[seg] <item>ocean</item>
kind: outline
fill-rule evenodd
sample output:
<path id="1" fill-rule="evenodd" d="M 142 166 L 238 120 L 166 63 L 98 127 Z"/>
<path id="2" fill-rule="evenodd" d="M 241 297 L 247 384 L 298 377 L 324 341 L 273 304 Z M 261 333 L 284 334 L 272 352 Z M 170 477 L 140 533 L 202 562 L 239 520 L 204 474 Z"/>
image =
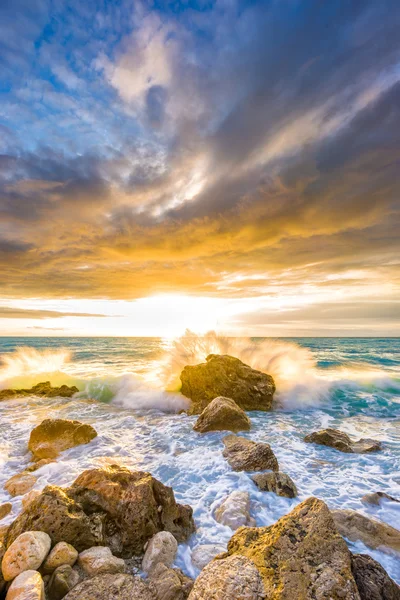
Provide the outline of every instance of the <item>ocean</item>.
<path id="1" fill-rule="evenodd" d="M 100 435 L 90 443 L 64 452 L 58 461 L 38 469 L 35 489 L 42 489 L 46 484 L 69 485 L 84 469 L 118 463 L 132 469 L 149 471 L 157 478 L 173 488 L 177 500 L 193 507 L 197 531 L 186 544 L 180 544 L 176 564 L 192 577 L 198 574 L 191 562 L 191 551 L 196 545 L 206 543 L 226 544 L 233 532 L 215 521 L 212 513 L 226 495 L 235 490 L 249 491 L 251 498 L 251 512 L 258 526 L 270 525 L 307 497 L 316 496 L 324 500 L 330 508 L 350 508 L 400 528 L 400 504 L 383 500 L 380 506 L 366 506 L 360 498 L 368 492 L 382 491 L 400 499 L 400 339 L 345 338 L 248 339 L 220 337 L 213 333 L 201 337 L 188 333 L 177 341 L 152 338 L 0 338 L 0 387 L 27 387 L 49 379 L 53 385 L 64 383 L 77 386 L 81 392 L 71 399 L 27 397 L 0 402 L 0 502 L 11 501 L 3 486 L 10 476 L 24 469 L 30 462 L 27 446 L 30 430 L 45 418 L 54 417 L 76 419 L 91 423 Z M 289 474 L 298 487 L 299 497 L 290 499 L 259 491 L 248 474 L 233 472 L 222 456 L 224 432 L 198 434 L 191 429 L 196 419 L 181 412 L 188 403 L 179 393 L 179 374 L 184 365 L 202 362 L 210 352 L 233 354 L 250 365 L 273 375 L 277 384 L 276 407 L 271 413 L 249 412 L 253 430 L 242 435 L 254 440 L 268 442 L 279 460 L 280 470 Z M 373 438 L 383 442 L 383 451 L 372 454 L 345 454 L 330 448 L 304 443 L 305 434 L 328 426 L 338 428 L 352 436 Z M 369 554 L 379 561 L 396 581 L 400 583 L 400 557 L 394 553 L 371 549 L 358 542 L 348 544 L 352 550 Z M 21 509 L 21 497 L 11 499 L 13 512 L 1 522 L 10 523 Z"/>

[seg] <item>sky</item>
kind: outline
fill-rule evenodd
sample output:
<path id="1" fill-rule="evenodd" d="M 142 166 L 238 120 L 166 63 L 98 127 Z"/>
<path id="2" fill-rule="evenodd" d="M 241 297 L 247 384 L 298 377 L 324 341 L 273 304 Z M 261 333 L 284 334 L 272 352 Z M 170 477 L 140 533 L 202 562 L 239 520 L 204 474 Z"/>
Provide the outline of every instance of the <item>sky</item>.
<path id="1" fill-rule="evenodd" d="M 397 0 L 330 1 L 312 0 L 174 0 L 0 0 L 0 335 L 128 335 L 175 336 L 187 328 L 200 333 L 213 329 L 230 335 L 273 336 L 400 336 L 399 251 L 400 131 L 400 12 Z"/>

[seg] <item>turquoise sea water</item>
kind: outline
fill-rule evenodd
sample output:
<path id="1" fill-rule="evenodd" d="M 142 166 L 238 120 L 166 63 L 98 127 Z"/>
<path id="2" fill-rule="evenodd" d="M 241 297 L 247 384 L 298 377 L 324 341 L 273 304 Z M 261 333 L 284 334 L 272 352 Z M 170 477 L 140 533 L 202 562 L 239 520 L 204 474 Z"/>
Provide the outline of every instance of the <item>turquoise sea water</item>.
<path id="1" fill-rule="evenodd" d="M 213 517 L 214 510 L 226 495 L 235 490 L 249 491 L 251 499 L 251 513 L 258 525 L 270 525 L 310 494 L 322 498 L 332 508 L 351 508 L 400 528 L 400 504 L 384 501 L 380 507 L 365 506 L 360 498 L 369 491 L 384 491 L 400 499 L 400 339 L 374 339 L 298 338 L 293 340 L 229 339 L 210 334 L 205 339 L 189 335 L 177 341 L 137 338 L 0 338 L 0 387 L 28 386 L 48 379 L 54 384 L 76 384 L 81 393 L 71 399 L 20 398 L 0 403 L 0 502 L 11 500 L 2 487 L 5 481 L 28 464 L 27 442 L 31 428 L 47 417 L 73 418 L 92 423 L 100 434 L 92 443 L 66 452 L 54 463 L 39 469 L 36 490 L 48 484 L 68 485 L 85 468 L 117 462 L 130 468 L 145 470 L 172 487 L 178 500 L 192 505 L 198 530 L 187 544 L 180 545 L 177 564 L 190 574 L 197 574 L 191 562 L 191 549 L 200 543 L 226 543 L 232 534 L 231 530 L 217 523 Z M 292 500 L 257 491 L 248 474 L 233 472 L 222 456 L 222 433 L 198 434 L 191 430 L 196 419 L 177 412 L 187 404 L 176 390 L 179 373 L 184 364 L 201 362 L 209 352 L 229 353 L 273 375 L 277 384 L 276 407 L 271 413 L 251 412 L 252 429 L 246 437 L 270 443 L 283 470 L 297 483 L 299 497 Z M 332 449 L 303 443 L 303 435 L 326 426 L 338 428 L 355 437 L 370 437 L 383 441 L 383 451 L 364 455 L 343 454 Z M 394 579 L 400 582 L 400 557 L 394 553 L 368 549 L 360 543 L 350 544 L 351 550 L 369 553 L 382 563 Z M 14 498 L 12 513 L 3 523 L 11 521 L 21 508 L 21 498 Z"/>

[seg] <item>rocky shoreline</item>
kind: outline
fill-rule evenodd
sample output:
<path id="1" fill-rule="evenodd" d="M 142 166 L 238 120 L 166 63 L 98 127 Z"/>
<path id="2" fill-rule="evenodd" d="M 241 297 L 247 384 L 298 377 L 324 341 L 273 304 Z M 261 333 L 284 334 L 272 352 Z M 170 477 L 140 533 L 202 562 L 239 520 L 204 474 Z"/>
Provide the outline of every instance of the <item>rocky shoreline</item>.
<path id="1" fill-rule="evenodd" d="M 192 562 L 201 572 L 194 581 L 174 566 L 179 543 L 187 541 L 195 530 L 192 507 L 175 502 L 174 491 L 147 472 L 129 470 L 117 464 L 82 472 L 69 487 L 47 486 L 41 491 L 32 489 L 37 481 L 35 471 L 59 457 L 60 453 L 77 445 L 90 444 L 98 434 L 92 426 L 77 421 L 47 419 L 32 430 L 28 444 L 33 460 L 29 467 L 6 482 L 5 488 L 11 496 L 22 496 L 22 510 L 10 525 L 2 528 L 0 597 L 9 600 L 137 600 L 328 600 L 400 600 L 400 587 L 390 578 L 381 565 L 369 556 L 351 553 L 344 539 L 360 540 L 367 546 L 400 553 L 400 531 L 354 511 L 330 510 L 322 500 L 312 497 L 301 502 L 288 514 L 269 527 L 255 527 L 248 492 L 235 491 L 225 497 L 211 516 L 233 532 L 227 547 L 203 543 L 192 550 Z M 275 385 L 271 378 L 230 357 L 211 355 L 205 364 L 184 368 L 182 392 L 193 395 L 190 414 L 200 414 L 194 428 L 200 436 L 209 431 L 232 431 L 223 440 L 221 452 L 233 471 L 247 472 L 261 492 L 292 498 L 297 496 L 296 484 L 282 471 L 271 446 L 235 435 L 252 427 L 246 410 L 272 410 Z M 354 442 L 341 432 L 332 429 L 308 434 L 306 441 L 330 445 L 338 451 L 349 453 L 379 451 L 381 446 L 373 440 Z M 396 502 L 395 498 L 378 493 L 362 501 L 378 504 L 383 499 Z M 0 519 L 6 518 L 11 509 L 10 502 L 0 506 Z M 47 382 L 29 389 L 48 390 L 51 398 L 54 389 Z M 18 396 L 18 390 L 7 390 L 8 398 Z"/>

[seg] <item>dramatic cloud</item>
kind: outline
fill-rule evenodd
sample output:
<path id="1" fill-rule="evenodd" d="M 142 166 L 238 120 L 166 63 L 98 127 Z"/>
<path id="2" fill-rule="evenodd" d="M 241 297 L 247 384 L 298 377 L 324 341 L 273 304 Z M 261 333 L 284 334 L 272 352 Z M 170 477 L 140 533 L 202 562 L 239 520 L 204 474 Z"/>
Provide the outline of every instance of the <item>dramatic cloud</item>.
<path id="1" fill-rule="evenodd" d="M 398 37 L 400 19 L 395 0 L 386 2 L 322 3 L 312 0 L 285 3 L 274 1 L 160 4 L 122 0 L 118 3 L 36 0 L 18 0 L 0 5 L 0 52 L 5 63 L 0 111 L 0 254 L 2 297 L 14 302 L 21 298 L 134 300 L 161 293 L 248 300 L 249 313 L 243 305 L 231 329 L 256 331 L 267 322 L 301 330 L 324 321 L 348 328 L 351 321 L 373 333 L 395 320 L 399 288 L 400 48 Z M 362 304 L 367 295 L 372 305 Z"/>

